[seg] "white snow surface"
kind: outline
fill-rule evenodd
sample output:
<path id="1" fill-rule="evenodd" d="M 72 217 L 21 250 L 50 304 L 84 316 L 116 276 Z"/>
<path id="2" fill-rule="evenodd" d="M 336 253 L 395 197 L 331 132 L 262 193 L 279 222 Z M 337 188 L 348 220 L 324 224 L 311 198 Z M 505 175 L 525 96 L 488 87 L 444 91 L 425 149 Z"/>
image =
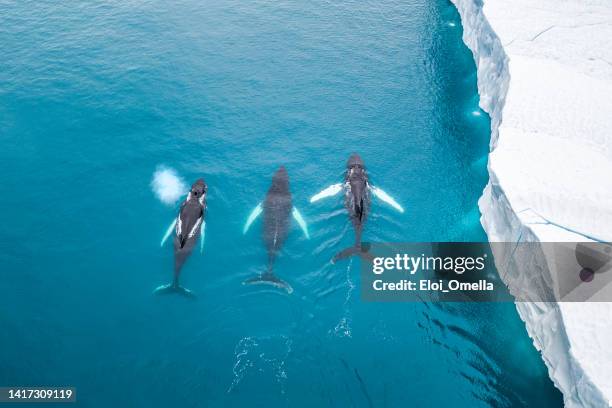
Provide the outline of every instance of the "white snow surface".
<path id="1" fill-rule="evenodd" d="M 490 180 L 479 202 L 481 222 L 491 242 L 557 242 L 598 240 L 612 242 L 612 0 L 572 0 L 485 0 L 452 0 L 459 11 L 463 26 L 463 40 L 472 51 L 477 66 L 480 106 L 491 115 L 491 150 L 488 166 Z M 612 399 L 612 303 L 594 302 L 576 303 L 517 302 L 517 308 L 537 349 L 548 367 L 550 377 L 563 394 L 567 407 L 609 407 Z M 503 268 L 507 261 L 496 254 L 495 260 L 502 277 L 509 287 L 527 283 L 535 277 L 550 281 L 555 271 L 546 259 L 518 262 L 516 266 Z"/>

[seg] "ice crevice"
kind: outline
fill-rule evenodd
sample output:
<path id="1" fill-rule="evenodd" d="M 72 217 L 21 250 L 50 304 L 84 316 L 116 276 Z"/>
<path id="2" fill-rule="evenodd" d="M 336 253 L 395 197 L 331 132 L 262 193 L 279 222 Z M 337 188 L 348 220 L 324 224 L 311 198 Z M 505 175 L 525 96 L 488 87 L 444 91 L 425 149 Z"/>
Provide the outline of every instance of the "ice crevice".
<path id="1" fill-rule="evenodd" d="M 608 45 L 612 34 L 612 3 L 605 0 L 528 1 L 521 0 L 452 0 L 459 12 L 463 28 L 463 40 L 472 52 L 477 70 L 480 106 L 491 117 L 491 138 L 488 165 L 489 181 L 479 202 L 482 224 L 491 242 L 508 242 L 507 258 L 518 256 L 511 249 L 518 242 L 612 241 L 612 81 L 612 48 Z M 535 346 L 540 352 L 553 382 L 562 393 L 567 407 L 608 407 L 612 398 L 612 317 L 612 303 L 600 302 L 564 303 L 535 302 L 516 302 L 517 309 Z M 508 286 L 528 285 L 536 279 L 546 282 L 554 280 L 556 271 L 546 259 L 510 260 L 496 256 L 495 261 L 501 277 Z"/>

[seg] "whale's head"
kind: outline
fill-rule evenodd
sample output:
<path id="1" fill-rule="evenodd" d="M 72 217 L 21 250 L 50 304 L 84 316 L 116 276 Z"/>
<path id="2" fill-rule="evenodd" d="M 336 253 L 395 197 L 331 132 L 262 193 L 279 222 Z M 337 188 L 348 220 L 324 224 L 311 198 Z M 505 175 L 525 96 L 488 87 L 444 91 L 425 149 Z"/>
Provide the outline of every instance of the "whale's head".
<path id="1" fill-rule="evenodd" d="M 199 199 L 203 196 L 205 196 L 207 191 L 207 186 L 204 180 L 205 179 L 199 178 L 201 179 L 196 180 L 191 187 L 191 188 L 190 192 L 193 197 Z"/>
<path id="2" fill-rule="evenodd" d="M 287 171 L 284 166 L 280 166 L 273 176 L 271 189 L 271 192 L 289 192 L 289 180 Z"/>
<path id="3" fill-rule="evenodd" d="M 350 177 L 357 176 L 361 177 L 361 176 L 365 177 L 365 166 L 363 161 L 357 153 L 353 153 L 349 158 L 347 164 L 347 176 Z"/>

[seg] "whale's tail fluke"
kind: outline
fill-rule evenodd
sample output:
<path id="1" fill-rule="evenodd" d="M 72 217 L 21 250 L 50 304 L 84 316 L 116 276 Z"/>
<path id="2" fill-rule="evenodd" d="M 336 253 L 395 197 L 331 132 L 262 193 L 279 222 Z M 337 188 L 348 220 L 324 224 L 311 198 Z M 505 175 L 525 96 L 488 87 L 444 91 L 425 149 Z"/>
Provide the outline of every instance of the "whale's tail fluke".
<path id="1" fill-rule="evenodd" d="M 271 285 L 278 288 L 286 290 L 290 295 L 293 291 L 293 288 L 289 284 L 283 280 L 279 278 L 271 272 L 267 272 L 256 277 L 248 279 L 243 282 L 243 285 L 253 285 L 262 284 Z"/>
<path id="2" fill-rule="evenodd" d="M 173 282 L 166 285 L 162 285 L 156 288 L 153 292 L 153 294 L 157 295 L 176 294 L 191 298 L 195 298 L 195 294 L 190 290 L 184 287 L 179 285 L 177 282 Z"/>
<path id="3" fill-rule="evenodd" d="M 370 245 L 366 243 L 362 243 L 345 249 L 337 253 L 332 260 L 332 263 L 348 258 L 352 256 L 359 255 L 364 261 L 373 262 L 374 257 L 369 251 Z"/>

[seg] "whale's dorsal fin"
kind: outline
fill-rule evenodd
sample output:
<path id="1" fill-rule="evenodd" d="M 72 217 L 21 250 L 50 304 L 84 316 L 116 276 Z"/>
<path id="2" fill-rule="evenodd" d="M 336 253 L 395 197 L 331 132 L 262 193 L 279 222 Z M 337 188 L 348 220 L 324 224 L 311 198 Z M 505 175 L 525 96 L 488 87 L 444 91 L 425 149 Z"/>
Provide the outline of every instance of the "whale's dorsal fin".
<path id="1" fill-rule="evenodd" d="M 177 218 L 176 217 L 168 228 L 161 241 L 160 246 L 162 248 L 166 241 L 172 233 L 175 227 L 177 222 Z"/>
<path id="2" fill-rule="evenodd" d="M 262 212 L 263 210 L 262 203 L 259 203 L 252 211 L 248 217 L 243 229 L 243 234 L 246 234 L 251 225 L 255 220 Z"/>
<path id="3" fill-rule="evenodd" d="M 374 196 L 380 199 L 394 208 L 401 213 L 405 212 L 401 205 L 394 200 L 391 196 L 381 189 L 377 187 L 373 186 L 369 186 Z"/>
<path id="4" fill-rule="evenodd" d="M 310 202 L 313 203 L 321 199 L 333 196 L 339 193 L 342 189 L 342 184 L 338 183 L 339 184 L 334 184 L 328 187 L 316 194 L 310 198 Z"/>
<path id="5" fill-rule="evenodd" d="M 303 232 L 307 239 L 311 238 L 309 236 L 307 224 L 298 209 L 294 206 L 292 210 L 292 213 L 293 217 L 299 225 Z"/>

